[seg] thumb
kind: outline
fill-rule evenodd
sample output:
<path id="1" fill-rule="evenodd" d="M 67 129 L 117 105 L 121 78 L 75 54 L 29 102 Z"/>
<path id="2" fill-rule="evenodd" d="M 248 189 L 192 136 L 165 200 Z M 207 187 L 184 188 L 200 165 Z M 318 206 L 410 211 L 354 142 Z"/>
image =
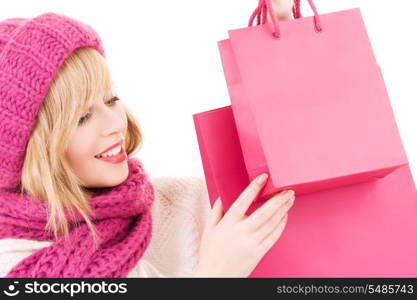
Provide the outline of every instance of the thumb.
<path id="1" fill-rule="evenodd" d="M 224 214 L 222 202 L 220 197 L 218 197 L 215 202 L 214 204 L 207 220 L 206 226 L 206 230 L 209 230 L 215 227 L 222 218 Z"/>

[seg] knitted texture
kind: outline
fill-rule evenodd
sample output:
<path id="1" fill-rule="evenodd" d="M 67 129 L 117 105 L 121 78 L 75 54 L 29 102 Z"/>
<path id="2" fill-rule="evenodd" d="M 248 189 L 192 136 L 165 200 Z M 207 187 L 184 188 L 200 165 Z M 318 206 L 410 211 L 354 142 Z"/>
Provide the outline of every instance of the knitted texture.
<path id="1" fill-rule="evenodd" d="M 158 176 L 150 179 L 155 191 L 155 198 L 151 207 L 152 223 L 152 237 L 147 249 L 134 268 L 127 274 L 127 278 L 160 277 L 187 277 L 194 274 L 198 261 L 200 244 L 205 225 L 209 216 L 211 208 L 205 181 L 203 177 L 189 176 Z M 0 278 L 5 277 L 12 268 L 22 260 L 43 248 L 51 245 L 50 241 L 40 241 L 25 239 L 9 238 L 0 240 Z"/>
<path id="2" fill-rule="evenodd" d="M 0 22 L 0 188 L 14 188 L 19 184 L 27 143 L 29 139 L 41 104 L 45 97 L 51 82 L 66 58 L 77 48 L 84 46 L 89 46 L 94 48 L 105 58 L 105 53 L 99 36 L 91 27 L 81 22 L 63 15 L 50 12 L 34 18 L 10 18 Z"/>
<path id="3" fill-rule="evenodd" d="M 19 262 L 5 277 L 31 277 L 35 278 L 46 277 L 60 278 L 65 277 L 125 277 L 132 268 L 136 265 L 148 246 L 152 235 L 151 206 L 154 200 L 155 194 L 154 188 L 143 168 L 142 163 L 137 158 L 128 158 L 129 175 L 125 181 L 116 186 L 98 189 L 89 201 L 93 211 L 93 219 L 99 240 L 99 249 L 94 250 L 92 236 L 83 218 L 77 213 L 73 216 L 66 213 L 71 227 L 70 234 L 70 242 L 66 243 L 63 237 Z M 20 194 L 0 189 L 0 239 L 15 238 L 43 241 L 49 241 L 53 239 L 45 229 L 48 213 L 48 207 L 45 201 L 36 201 L 26 194 Z"/>

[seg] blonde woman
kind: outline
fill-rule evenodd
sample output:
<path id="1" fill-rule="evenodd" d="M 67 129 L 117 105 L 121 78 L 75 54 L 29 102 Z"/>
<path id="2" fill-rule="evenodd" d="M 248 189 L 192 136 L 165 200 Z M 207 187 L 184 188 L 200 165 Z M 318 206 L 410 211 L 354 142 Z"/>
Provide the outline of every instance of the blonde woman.
<path id="1" fill-rule="evenodd" d="M 139 124 L 125 103 L 117 96 L 105 59 L 105 53 L 99 36 L 90 26 L 69 17 L 54 13 L 46 13 L 31 19 L 13 18 L 0 21 L 0 267 L 0 277 L 177 277 L 188 276 L 247 277 L 262 257 L 278 239 L 285 226 L 288 212 L 294 201 L 294 192 L 286 191 L 273 197 L 248 217 L 245 211 L 266 182 L 267 174 L 262 174 L 245 189 L 226 214 L 219 200 L 210 208 L 204 181 L 197 177 L 162 177 L 151 180 L 146 173 L 142 162 L 134 157 L 143 142 Z M 274 1 L 274 6 L 280 19 L 290 19 L 293 5 L 291 0 Z"/>

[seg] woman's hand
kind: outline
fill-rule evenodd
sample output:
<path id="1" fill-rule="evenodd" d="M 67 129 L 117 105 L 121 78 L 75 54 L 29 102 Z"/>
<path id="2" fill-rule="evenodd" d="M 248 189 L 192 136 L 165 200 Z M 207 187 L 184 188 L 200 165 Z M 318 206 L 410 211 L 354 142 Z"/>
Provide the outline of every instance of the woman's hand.
<path id="1" fill-rule="evenodd" d="M 225 214 L 220 199 L 217 199 L 211 211 L 202 236 L 199 253 L 199 262 L 194 275 L 196 277 L 246 277 L 250 274 L 267 251 L 274 245 L 281 235 L 286 224 L 288 210 L 292 207 L 295 198 L 292 190 L 282 192 L 270 198 L 249 216 L 244 215 L 250 205 L 264 186 L 267 178 L 267 174 L 263 174 L 254 179 L 231 206 Z"/>
<path id="2" fill-rule="evenodd" d="M 292 12 L 292 8 L 294 4 L 294 0 L 271 0 L 273 9 L 277 16 L 278 20 L 288 20 L 293 18 Z M 271 20 L 269 14 L 267 14 L 267 22 L 271 24 Z"/>

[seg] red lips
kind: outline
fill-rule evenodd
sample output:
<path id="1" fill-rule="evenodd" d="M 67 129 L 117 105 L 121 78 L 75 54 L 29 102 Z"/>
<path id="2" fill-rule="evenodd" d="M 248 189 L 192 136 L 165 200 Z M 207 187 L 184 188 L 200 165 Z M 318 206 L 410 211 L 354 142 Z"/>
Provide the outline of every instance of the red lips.
<path id="1" fill-rule="evenodd" d="M 122 140 L 118 142 L 109 147 L 100 153 L 95 155 L 96 158 L 100 155 L 106 152 L 115 147 L 117 147 L 117 146 L 122 144 L 123 140 Z"/>
<path id="2" fill-rule="evenodd" d="M 96 159 L 98 159 L 107 162 L 117 164 L 123 162 L 127 157 L 127 155 L 124 149 L 122 148 L 119 154 L 112 156 L 106 157 L 102 157 Z"/>

